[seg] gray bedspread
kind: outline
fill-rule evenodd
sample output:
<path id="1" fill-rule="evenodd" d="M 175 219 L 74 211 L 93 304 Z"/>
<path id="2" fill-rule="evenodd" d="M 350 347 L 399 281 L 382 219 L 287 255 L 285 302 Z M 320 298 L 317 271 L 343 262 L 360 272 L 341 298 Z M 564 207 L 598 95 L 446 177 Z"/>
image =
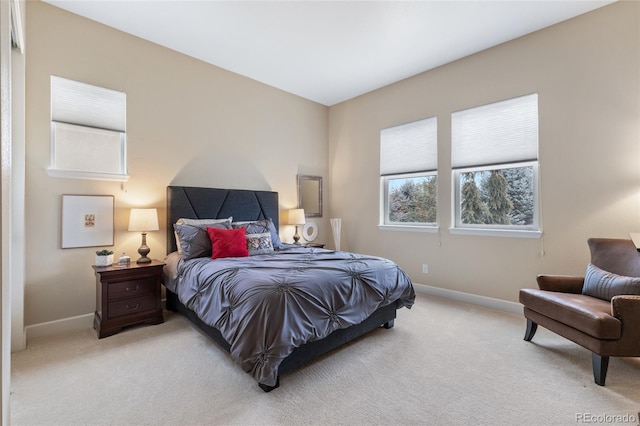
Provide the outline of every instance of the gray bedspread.
<path id="1" fill-rule="evenodd" d="M 323 338 L 336 330 L 360 323 L 380 307 L 393 303 L 399 308 L 412 306 L 415 298 L 413 286 L 407 275 L 392 261 L 378 257 L 314 248 L 295 247 L 272 253 L 241 258 L 214 259 L 200 258 L 184 261 L 168 261 L 170 271 L 173 262 L 175 270 L 165 277 L 165 283 L 186 307 L 194 311 L 205 323 L 218 329 L 229 344 L 231 357 L 260 383 L 270 386 L 276 386 L 279 365 L 295 348 L 307 342 Z"/>

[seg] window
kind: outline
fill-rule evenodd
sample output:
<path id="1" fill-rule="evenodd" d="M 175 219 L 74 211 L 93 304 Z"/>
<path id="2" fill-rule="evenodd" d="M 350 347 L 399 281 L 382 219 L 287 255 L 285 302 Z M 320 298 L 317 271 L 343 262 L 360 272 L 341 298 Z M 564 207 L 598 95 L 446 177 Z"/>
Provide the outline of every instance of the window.
<path id="1" fill-rule="evenodd" d="M 437 216 L 437 121 L 436 116 L 421 120 L 381 130 L 380 141 L 380 152 L 381 196 L 381 226 L 436 228 Z"/>
<path id="2" fill-rule="evenodd" d="M 55 76 L 51 76 L 51 163 L 47 173 L 51 176 L 60 177 L 124 181 L 128 179 L 126 164 L 126 93 L 99 87 Z"/>
<path id="3" fill-rule="evenodd" d="M 524 96 L 452 113 L 452 152 L 454 216 L 452 232 L 461 232 L 536 237 L 540 235 L 538 180 L 538 94 Z"/>

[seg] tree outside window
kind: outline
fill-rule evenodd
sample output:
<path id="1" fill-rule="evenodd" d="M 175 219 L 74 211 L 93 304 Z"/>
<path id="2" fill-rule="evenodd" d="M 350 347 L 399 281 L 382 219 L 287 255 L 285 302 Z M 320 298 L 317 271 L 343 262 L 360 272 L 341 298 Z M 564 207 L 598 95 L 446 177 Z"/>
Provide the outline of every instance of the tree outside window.
<path id="1" fill-rule="evenodd" d="M 411 177 L 388 178 L 388 214 L 387 223 L 417 224 L 435 224 L 437 216 L 437 176 L 432 174 L 423 176 Z"/>
<path id="2" fill-rule="evenodd" d="M 460 197 L 460 221 L 462 225 L 498 225 L 522 227 L 530 227 L 534 225 L 535 213 L 535 173 L 534 164 L 524 166 L 485 170 L 460 171 L 459 175 Z"/>

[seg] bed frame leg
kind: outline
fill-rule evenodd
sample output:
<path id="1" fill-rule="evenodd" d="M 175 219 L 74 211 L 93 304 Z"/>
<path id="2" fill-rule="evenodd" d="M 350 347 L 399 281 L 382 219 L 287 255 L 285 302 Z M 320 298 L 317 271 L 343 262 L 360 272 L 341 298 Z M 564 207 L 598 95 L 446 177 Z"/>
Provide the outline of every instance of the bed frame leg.
<path id="1" fill-rule="evenodd" d="M 394 327 L 394 319 L 392 319 L 386 322 L 382 325 L 385 329 L 390 329 Z"/>
<path id="2" fill-rule="evenodd" d="M 275 385 L 273 386 L 266 385 L 261 383 L 259 383 L 259 387 L 265 392 L 269 392 L 279 387 L 279 377 L 278 377 Z"/>
<path id="3" fill-rule="evenodd" d="M 178 310 L 176 300 L 177 302 L 177 295 L 171 291 L 167 290 L 166 292 L 165 307 L 168 311 L 177 312 Z"/>

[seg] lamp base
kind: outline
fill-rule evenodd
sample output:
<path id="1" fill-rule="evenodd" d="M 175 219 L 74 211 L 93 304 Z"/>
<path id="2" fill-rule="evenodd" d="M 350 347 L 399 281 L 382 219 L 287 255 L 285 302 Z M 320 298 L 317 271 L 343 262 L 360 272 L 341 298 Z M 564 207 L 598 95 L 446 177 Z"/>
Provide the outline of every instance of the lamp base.
<path id="1" fill-rule="evenodd" d="M 152 260 L 146 256 L 150 253 L 150 249 L 146 244 L 146 234 L 144 231 L 142 234 L 142 244 L 138 250 L 138 252 L 141 257 L 135 262 L 138 264 L 150 263 Z"/>
<path id="2" fill-rule="evenodd" d="M 294 243 L 294 244 L 298 245 L 300 244 L 299 239 L 300 241 L 300 235 L 298 233 L 298 227 L 299 226 L 295 225 L 295 233 L 293 237 Z"/>

